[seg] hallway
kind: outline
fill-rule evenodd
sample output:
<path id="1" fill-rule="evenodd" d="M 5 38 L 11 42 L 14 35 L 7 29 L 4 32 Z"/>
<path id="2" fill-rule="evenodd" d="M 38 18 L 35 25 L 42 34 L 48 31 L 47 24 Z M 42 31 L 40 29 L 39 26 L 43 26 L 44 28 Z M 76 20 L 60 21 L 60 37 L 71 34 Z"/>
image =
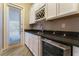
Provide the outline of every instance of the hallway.
<path id="1" fill-rule="evenodd" d="M 4 51 L 0 54 L 2 56 L 34 56 L 32 54 L 26 46 L 20 46 L 22 47 L 17 47 L 8 49 Z"/>

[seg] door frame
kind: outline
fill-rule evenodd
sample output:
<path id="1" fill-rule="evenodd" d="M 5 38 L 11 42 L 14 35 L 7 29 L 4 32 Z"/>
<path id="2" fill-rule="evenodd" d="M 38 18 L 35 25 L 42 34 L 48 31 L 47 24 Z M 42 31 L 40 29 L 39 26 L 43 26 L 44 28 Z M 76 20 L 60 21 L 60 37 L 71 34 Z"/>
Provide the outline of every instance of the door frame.
<path id="1" fill-rule="evenodd" d="M 3 18 L 4 20 L 3 15 L 4 15 L 3 8 L 3 2 L 2 4 L 1 2 L 0 7 L 1 11 L 0 9 L 1 15 L 1 34 L 0 32 L 1 36 L 1 40 L 0 38 L 1 42 L 0 44 L 2 45 L 0 49 L 0 52 L 3 48 L 3 42 L 4 44 L 3 40 L 4 42 L 3 37 L 4 39 L 3 31 L 4 27 L 3 29 Z"/>
<path id="2" fill-rule="evenodd" d="M 20 42 L 19 46 L 22 42 L 23 36 L 22 38 L 23 32 L 22 34 L 23 30 L 23 25 L 21 25 L 22 24 L 23 24 L 22 20 L 23 22 L 22 16 L 23 18 L 22 12 L 23 14 L 23 8 L 22 7 L 12 3 L 7 3 L 5 4 L 4 5 L 4 14 L 5 12 L 4 19 L 4 49 L 11 47 L 11 45 L 10 47 L 8 42 L 9 36 L 9 34 L 8 27 L 9 29 L 8 24 L 9 11 L 9 6 L 17 8 L 21 10 L 21 16 L 20 25 L 20 30 L 21 36 Z M 14 46 L 15 46 L 15 45 L 14 44 Z"/>

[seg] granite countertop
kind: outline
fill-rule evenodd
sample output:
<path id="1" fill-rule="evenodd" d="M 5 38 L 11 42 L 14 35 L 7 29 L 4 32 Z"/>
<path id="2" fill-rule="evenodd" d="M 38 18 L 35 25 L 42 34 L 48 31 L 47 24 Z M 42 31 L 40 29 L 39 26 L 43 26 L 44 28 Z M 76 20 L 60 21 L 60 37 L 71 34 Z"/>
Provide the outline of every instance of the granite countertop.
<path id="1" fill-rule="evenodd" d="M 44 38 L 46 38 L 50 40 L 51 40 L 65 44 L 72 46 L 75 45 L 73 46 L 78 46 L 79 48 L 79 39 L 78 35 L 79 33 L 78 32 L 56 32 L 56 34 L 53 34 L 53 31 L 44 31 L 42 34 L 42 31 L 38 30 L 25 30 L 25 32 L 28 32 L 33 34 L 38 35 Z M 68 36 L 63 36 L 64 33 Z M 55 31 L 54 30 L 54 32 L 55 32 Z"/>

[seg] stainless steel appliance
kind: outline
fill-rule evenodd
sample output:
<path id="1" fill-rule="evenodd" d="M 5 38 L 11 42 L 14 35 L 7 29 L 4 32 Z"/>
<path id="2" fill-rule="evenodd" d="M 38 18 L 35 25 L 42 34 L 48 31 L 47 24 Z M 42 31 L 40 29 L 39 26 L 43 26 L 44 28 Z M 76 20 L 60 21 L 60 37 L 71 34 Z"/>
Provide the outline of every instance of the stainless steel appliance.
<path id="1" fill-rule="evenodd" d="M 70 56 L 71 54 L 71 47 L 57 42 L 52 41 L 47 39 L 43 39 L 42 42 L 42 55 L 45 56 Z"/>

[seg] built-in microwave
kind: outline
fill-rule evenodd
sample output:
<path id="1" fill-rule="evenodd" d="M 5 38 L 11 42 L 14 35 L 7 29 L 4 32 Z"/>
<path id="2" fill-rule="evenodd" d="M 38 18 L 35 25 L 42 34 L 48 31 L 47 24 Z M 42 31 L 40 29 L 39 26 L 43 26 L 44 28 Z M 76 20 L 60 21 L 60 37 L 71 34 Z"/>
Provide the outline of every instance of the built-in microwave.
<path id="1" fill-rule="evenodd" d="M 41 20 L 45 19 L 45 3 L 41 8 L 35 11 L 35 19 L 38 20 L 36 21 Z"/>

